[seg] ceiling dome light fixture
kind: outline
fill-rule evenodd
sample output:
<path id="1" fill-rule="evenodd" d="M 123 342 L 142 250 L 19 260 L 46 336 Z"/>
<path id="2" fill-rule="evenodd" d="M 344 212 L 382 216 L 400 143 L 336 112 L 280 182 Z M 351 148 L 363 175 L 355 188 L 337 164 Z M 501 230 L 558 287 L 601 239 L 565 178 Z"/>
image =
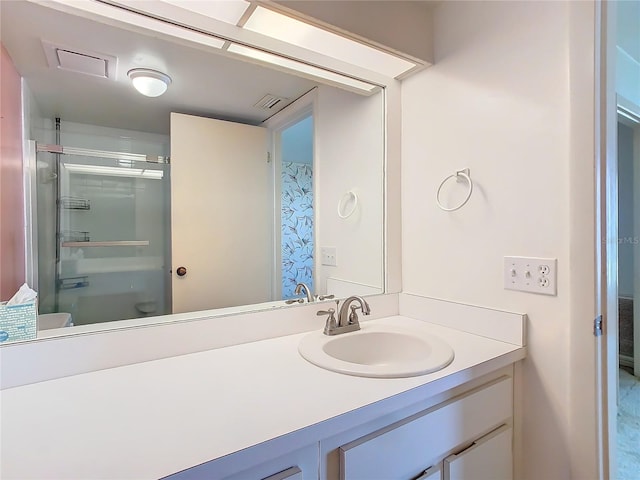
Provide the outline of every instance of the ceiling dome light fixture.
<path id="1" fill-rule="evenodd" d="M 161 72 L 155 70 L 143 68 L 137 68 L 128 71 L 127 75 L 131 80 L 135 89 L 143 95 L 150 97 L 157 97 L 165 93 L 172 81 L 169 76 Z"/>

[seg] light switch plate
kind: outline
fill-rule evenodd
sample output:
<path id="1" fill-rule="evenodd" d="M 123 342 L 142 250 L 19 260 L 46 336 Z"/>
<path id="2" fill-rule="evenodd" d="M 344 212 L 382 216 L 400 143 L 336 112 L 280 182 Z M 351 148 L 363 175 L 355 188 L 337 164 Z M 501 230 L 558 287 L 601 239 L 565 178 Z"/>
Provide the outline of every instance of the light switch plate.
<path id="1" fill-rule="evenodd" d="M 328 266 L 337 266 L 337 251 L 336 247 L 321 247 L 321 264 Z"/>
<path id="2" fill-rule="evenodd" d="M 557 259 L 529 257 L 504 257 L 504 288 L 507 289 L 549 295 L 557 295 Z"/>

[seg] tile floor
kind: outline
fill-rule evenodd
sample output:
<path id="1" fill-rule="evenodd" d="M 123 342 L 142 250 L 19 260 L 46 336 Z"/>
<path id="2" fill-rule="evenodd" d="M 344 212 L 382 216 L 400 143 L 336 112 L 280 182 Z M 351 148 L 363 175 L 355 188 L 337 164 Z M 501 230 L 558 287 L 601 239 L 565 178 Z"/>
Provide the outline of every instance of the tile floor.
<path id="1" fill-rule="evenodd" d="M 617 431 L 618 469 L 618 475 L 617 480 L 640 480 L 640 379 L 632 375 L 628 369 L 619 368 L 619 397 Z"/>

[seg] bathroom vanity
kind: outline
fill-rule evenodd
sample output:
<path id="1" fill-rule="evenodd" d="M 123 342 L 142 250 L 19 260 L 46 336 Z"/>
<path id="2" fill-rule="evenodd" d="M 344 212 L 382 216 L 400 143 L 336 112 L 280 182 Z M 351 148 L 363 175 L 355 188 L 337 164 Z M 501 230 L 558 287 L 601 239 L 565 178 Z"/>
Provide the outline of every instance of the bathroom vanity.
<path id="1" fill-rule="evenodd" d="M 314 435 L 310 432 L 297 432 L 288 439 L 295 447 L 289 452 L 284 451 L 281 441 L 274 440 L 218 460 L 210 462 L 169 477 L 175 479 L 225 478 L 230 480 L 253 479 L 355 479 L 369 480 L 412 479 L 419 478 L 423 480 L 476 478 L 481 479 L 511 479 L 513 469 L 512 378 L 507 368 L 448 392 L 428 398 L 373 419 L 364 411 L 354 411 L 324 425 L 309 428 L 322 438 L 299 448 Z M 243 469 L 253 456 L 260 458 L 263 462 L 247 469 Z M 407 399 L 395 398 L 399 406 Z"/>
<path id="2" fill-rule="evenodd" d="M 2 391 L 3 478 L 171 478 L 177 480 L 209 478 L 249 479 L 280 478 L 328 479 L 419 478 L 468 478 L 467 470 L 510 479 L 512 470 L 513 390 L 514 364 L 525 357 L 525 347 L 502 339 L 504 331 L 497 330 L 496 339 L 470 329 L 492 327 L 485 322 L 453 328 L 405 316 L 394 316 L 365 322 L 423 329 L 447 342 L 456 353 L 453 362 L 438 372 L 407 378 L 366 378 L 325 371 L 302 358 L 296 349 L 307 332 L 47 381 Z M 405 301 L 403 314 L 407 315 L 416 308 Z"/>

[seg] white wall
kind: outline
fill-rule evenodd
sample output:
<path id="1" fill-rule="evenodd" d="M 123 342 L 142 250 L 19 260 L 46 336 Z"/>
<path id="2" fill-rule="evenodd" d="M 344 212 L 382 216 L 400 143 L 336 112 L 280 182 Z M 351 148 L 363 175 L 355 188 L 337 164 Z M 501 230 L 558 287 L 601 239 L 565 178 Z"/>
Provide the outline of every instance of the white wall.
<path id="1" fill-rule="evenodd" d="M 65 121 L 61 120 L 61 144 L 66 146 L 142 154 L 168 156 L 170 149 L 170 140 L 169 135 L 165 135 L 131 130 L 106 127 Z M 54 127 L 52 122 L 50 128 Z"/>
<path id="2" fill-rule="evenodd" d="M 286 7 L 329 24 L 396 50 L 429 62 L 433 62 L 433 50 L 431 28 L 431 2 L 420 1 L 384 0 L 377 0 L 365 2 L 358 0 L 340 0 L 340 7 L 336 8 L 335 3 L 322 0 L 275 0 L 280 4 Z"/>
<path id="3" fill-rule="evenodd" d="M 337 247 L 337 266 L 321 266 L 317 259 L 317 291 L 324 294 L 327 278 L 334 278 L 372 287 L 367 293 L 381 293 L 384 285 L 383 276 L 383 191 L 384 113 L 382 93 L 367 97 L 320 85 L 318 89 L 315 117 L 316 127 L 316 159 L 315 182 L 318 232 L 316 238 L 316 256 L 320 258 L 320 249 L 326 246 Z M 339 218 L 337 212 L 338 201 L 351 189 L 358 195 L 358 205 L 353 215 L 345 219 Z"/>
<path id="4" fill-rule="evenodd" d="M 634 251 L 637 247 L 637 240 L 634 230 L 634 174 L 633 151 L 633 130 L 624 124 L 618 123 L 618 176 L 619 180 L 618 187 L 619 210 L 618 269 L 618 293 L 620 297 L 633 298 L 634 290 Z"/>
<path id="5" fill-rule="evenodd" d="M 301 120 L 282 131 L 280 143 L 282 162 L 309 164 L 313 164 L 313 146 L 314 140 L 313 135 L 314 125 L 312 116 L 309 116 Z"/>
<path id="6" fill-rule="evenodd" d="M 402 82 L 402 161 L 403 291 L 528 314 L 528 356 L 522 367 L 522 457 L 517 459 L 516 479 L 572 479 L 570 428 L 570 376 L 580 372 L 570 370 L 572 279 L 570 222 L 573 214 L 571 165 L 575 156 L 573 115 L 580 109 L 572 103 L 573 93 L 587 89 L 582 101 L 588 108 L 593 77 L 571 75 L 576 56 L 593 63 L 593 5 L 582 3 L 579 21 L 572 17 L 570 2 L 443 2 L 434 9 L 435 66 Z M 505 254 L 558 258 L 558 296 L 544 296 L 504 290 L 502 272 Z M 443 178 L 464 167 L 469 167 L 476 187 L 469 203 L 457 212 L 447 213 L 436 207 L 435 193 Z M 586 128 L 581 141 L 592 149 L 593 120 L 582 112 Z M 585 180 L 592 175 L 589 156 L 583 156 Z M 593 219 L 592 204 L 582 204 L 583 213 Z M 593 241 L 593 230 L 582 234 Z M 585 260 L 593 264 L 592 251 Z"/>
<path id="7" fill-rule="evenodd" d="M 633 132 L 628 126 L 618 123 L 618 189 L 619 206 L 618 271 L 618 294 L 623 297 L 632 298 L 634 291 L 634 263 L 633 256 L 637 240 L 634 235 L 633 183 L 634 179 L 633 166 Z M 640 2 L 626 1 L 616 2 L 616 41 L 617 45 L 616 68 L 616 92 L 635 104 L 640 104 Z"/>
<path id="8" fill-rule="evenodd" d="M 617 25 L 617 47 L 616 70 L 616 90 L 628 100 L 632 101 L 636 104 L 640 104 L 640 2 L 634 1 L 619 1 L 615 2 L 617 13 L 616 17 Z"/>

